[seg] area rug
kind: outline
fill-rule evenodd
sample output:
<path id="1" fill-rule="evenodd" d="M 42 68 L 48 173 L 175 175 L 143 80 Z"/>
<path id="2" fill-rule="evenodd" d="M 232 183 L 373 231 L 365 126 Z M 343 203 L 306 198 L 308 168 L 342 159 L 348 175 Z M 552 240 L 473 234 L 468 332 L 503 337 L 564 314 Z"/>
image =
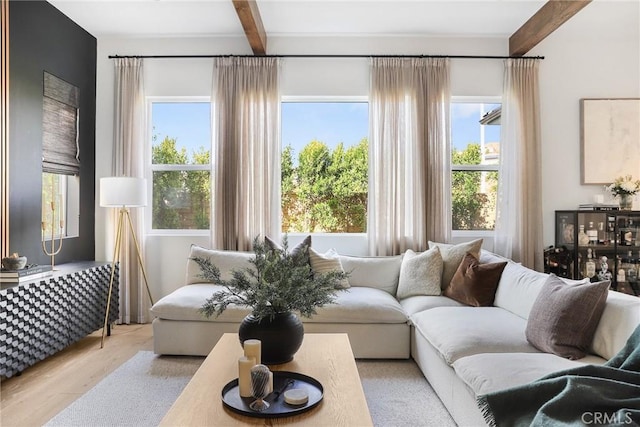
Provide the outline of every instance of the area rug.
<path id="1" fill-rule="evenodd" d="M 141 351 L 105 378 L 94 387 L 49 421 L 46 426 L 80 427 L 91 426 L 126 427 L 157 426 L 196 371 L 204 359 L 200 357 L 180 357 L 158 356 L 149 351 Z M 455 426 L 454 422 L 414 362 L 410 360 L 396 361 L 357 361 L 357 366 L 374 425 L 378 427 L 433 426 Z"/>

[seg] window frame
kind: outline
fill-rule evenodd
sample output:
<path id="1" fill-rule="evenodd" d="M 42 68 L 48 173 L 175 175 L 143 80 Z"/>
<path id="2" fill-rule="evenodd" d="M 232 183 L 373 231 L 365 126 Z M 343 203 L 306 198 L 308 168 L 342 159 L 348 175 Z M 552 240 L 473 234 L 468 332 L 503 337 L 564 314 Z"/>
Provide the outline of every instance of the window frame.
<path id="1" fill-rule="evenodd" d="M 207 96 L 145 96 L 146 107 L 146 114 L 145 119 L 146 123 L 145 140 L 145 176 L 147 180 L 147 206 L 144 211 L 145 225 L 145 231 L 147 235 L 162 236 L 209 236 L 211 228 L 205 229 L 153 229 L 153 173 L 159 171 L 208 171 L 213 179 L 213 163 L 211 155 L 209 165 L 187 165 L 165 164 L 152 164 L 153 128 L 153 103 L 211 103 L 211 97 Z M 209 149 L 211 154 L 212 146 L 212 141 L 210 141 Z M 213 123 L 211 123 L 211 130 L 213 133 Z"/>
<path id="2" fill-rule="evenodd" d="M 280 154 L 282 154 L 283 147 L 281 138 L 282 134 L 282 104 L 285 103 L 337 103 L 341 102 L 348 103 L 366 103 L 369 109 L 369 96 L 357 95 L 353 96 L 343 95 L 339 96 L 323 95 L 319 96 L 309 95 L 284 95 L 280 97 L 280 132 Z M 308 236 L 308 235 L 326 238 L 332 238 L 343 239 L 351 237 L 368 237 L 368 231 L 360 233 L 351 233 L 339 232 L 335 233 L 325 232 L 285 232 L 280 229 L 279 231 L 281 234 L 295 237 Z M 280 202 L 280 228 L 282 228 L 282 205 Z M 366 138 L 370 138 L 369 133 Z M 368 222 L 368 212 L 367 214 L 367 224 Z"/>
<path id="3" fill-rule="evenodd" d="M 453 172 L 461 171 L 464 172 L 499 172 L 499 163 L 494 165 L 454 165 L 450 160 L 450 174 L 449 197 L 451 208 L 450 215 L 453 216 L 452 195 Z M 450 104 L 471 103 L 480 104 L 498 104 L 502 105 L 502 96 L 452 96 L 450 99 Z M 475 238 L 493 238 L 495 235 L 495 230 L 455 230 L 451 225 L 451 237 L 455 239 L 460 238 L 466 239 Z M 453 139 L 450 137 L 450 152 L 453 152 Z M 453 128 L 452 126 L 449 133 L 452 134 Z"/>

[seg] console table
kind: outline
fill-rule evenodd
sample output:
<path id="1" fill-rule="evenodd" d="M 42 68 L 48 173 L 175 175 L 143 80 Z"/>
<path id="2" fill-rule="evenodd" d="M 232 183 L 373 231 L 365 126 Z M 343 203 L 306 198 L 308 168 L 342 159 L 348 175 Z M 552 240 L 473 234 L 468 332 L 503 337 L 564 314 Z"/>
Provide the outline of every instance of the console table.
<path id="1" fill-rule="evenodd" d="M 0 292 L 0 376 L 9 377 L 21 372 L 28 367 L 103 327 L 111 270 L 111 263 L 88 261 L 58 265 L 52 276 L 14 284 L 3 283 Z M 119 310 L 118 296 L 119 272 L 116 266 L 108 324 L 112 324 L 118 318 Z"/>

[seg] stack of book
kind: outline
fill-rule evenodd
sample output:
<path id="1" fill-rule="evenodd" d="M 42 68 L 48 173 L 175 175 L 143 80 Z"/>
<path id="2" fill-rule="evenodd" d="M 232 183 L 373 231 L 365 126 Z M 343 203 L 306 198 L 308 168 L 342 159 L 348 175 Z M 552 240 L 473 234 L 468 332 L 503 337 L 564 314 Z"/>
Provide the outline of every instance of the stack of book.
<path id="1" fill-rule="evenodd" d="M 0 269 L 0 283 L 17 283 L 31 281 L 45 277 L 52 276 L 53 273 L 51 265 L 39 265 L 31 264 L 33 265 L 28 265 L 24 268 L 19 270 L 12 270 Z"/>
<path id="2" fill-rule="evenodd" d="M 618 204 L 593 203 L 587 203 L 583 204 L 579 204 L 579 210 L 605 211 L 613 211 L 618 210 L 620 209 Z"/>

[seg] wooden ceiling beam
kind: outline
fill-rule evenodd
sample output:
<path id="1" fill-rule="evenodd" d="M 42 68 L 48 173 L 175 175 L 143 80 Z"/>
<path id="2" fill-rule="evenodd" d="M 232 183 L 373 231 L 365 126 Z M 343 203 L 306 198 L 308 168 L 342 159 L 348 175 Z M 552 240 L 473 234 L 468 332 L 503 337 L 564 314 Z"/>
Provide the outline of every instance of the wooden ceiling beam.
<path id="1" fill-rule="evenodd" d="M 265 55 L 267 46 L 267 38 L 260 15 L 256 0 L 232 0 L 234 7 L 243 27 L 246 36 L 253 51 L 254 55 Z"/>
<path id="2" fill-rule="evenodd" d="M 592 0 L 549 0 L 524 24 L 515 32 L 509 37 L 509 52 L 510 56 L 520 56 L 524 55 L 583 8 L 589 4 Z"/>

